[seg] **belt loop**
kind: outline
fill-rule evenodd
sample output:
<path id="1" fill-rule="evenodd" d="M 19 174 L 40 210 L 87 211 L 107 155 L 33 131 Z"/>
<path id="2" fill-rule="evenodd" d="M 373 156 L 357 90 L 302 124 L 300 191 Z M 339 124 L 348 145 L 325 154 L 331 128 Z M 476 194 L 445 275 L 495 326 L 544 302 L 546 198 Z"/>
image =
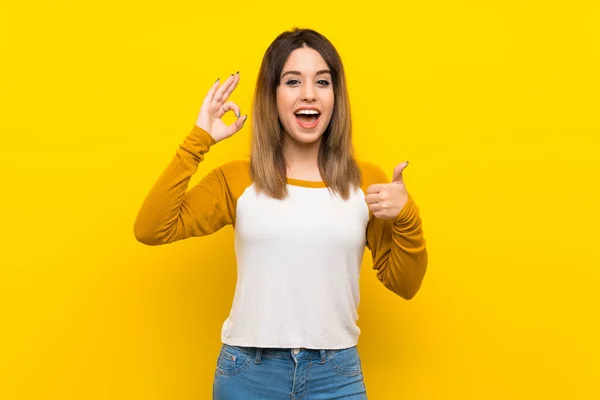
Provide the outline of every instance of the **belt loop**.
<path id="1" fill-rule="evenodd" d="M 256 364 L 260 364 L 261 363 L 262 351 L 264 349 L 260 348 L 257 348 L 256 352 L 255 361 Z"/>
<path id="2" fill-rule="evenodd" d="M 326 353 L 324 349 L 320 349 L 321 360 L 320 362 L 321 364 L 325 364 L 326 362 Z"/>

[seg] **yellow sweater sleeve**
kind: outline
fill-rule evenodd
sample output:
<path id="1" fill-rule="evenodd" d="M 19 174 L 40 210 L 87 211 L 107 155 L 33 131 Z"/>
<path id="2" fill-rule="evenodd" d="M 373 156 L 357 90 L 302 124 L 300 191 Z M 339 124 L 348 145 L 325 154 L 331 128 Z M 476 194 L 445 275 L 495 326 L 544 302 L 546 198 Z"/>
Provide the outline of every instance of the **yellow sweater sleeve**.
<path id="1" fill-rule="evenodd" d="M 235 217 L 235 201 L 231 194 L 223 168 L 219 167 L 211 171 L 192 189 L 188 190 L 189 181 L 200 163 L 215 141 L 208 133 L 196 125 L 176 150 L 176 154 L 148 193 L 138 213 L 134 226 L 134 233 L 137 240 L 148 245 L 162 245 L 190 237 L 207 235 L 216 231 L 228 224 L 233 224 Z"/>
<path id="2" fill-rule="evenodd" d="M 376 218 L 370 210 L 369 215 L 369 221 L 367 227 L 367 247 L 371 252 L 373 260 L 373 269 L 377 271 L 377 277 L 385 287 L 407 300 L 413 298 L 419 290 L 427 268 L 428 256 L 419 209 L 410 194 L 408 200 L 395 220 L 387 220 Z M 389 182 L 388 178 L 381 169 L 371 164 L 363 163 L 362 170 L 364 192 L 372 184 Z"/>

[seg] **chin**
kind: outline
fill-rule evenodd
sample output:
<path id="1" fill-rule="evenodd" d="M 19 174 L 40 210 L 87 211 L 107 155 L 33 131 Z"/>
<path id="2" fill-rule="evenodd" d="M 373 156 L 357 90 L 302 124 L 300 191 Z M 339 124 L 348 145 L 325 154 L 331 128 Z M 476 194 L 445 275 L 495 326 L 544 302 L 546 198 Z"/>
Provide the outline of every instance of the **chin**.
<path id="1" fill-rule="evenodd" d="M 308 129 L 306 130 L 292 125 L 292 129 L 288 130 L 284 129 L 285 132 L 291 132 L 286 134 L 293 142 L 304 145 L 309 145 L 319 143 L 326 129 L 326 126 L 318 126 L 313 129 Z"/>
<path id="2" fill-rule="evenodd" d="M 304 144 L 313 144 L 317 142 L 322 138 L 323 132 L 318 133 L 314 132 L 294 132 L 293 134 L 289 135 L 292 140 L 299 143 Z"/>

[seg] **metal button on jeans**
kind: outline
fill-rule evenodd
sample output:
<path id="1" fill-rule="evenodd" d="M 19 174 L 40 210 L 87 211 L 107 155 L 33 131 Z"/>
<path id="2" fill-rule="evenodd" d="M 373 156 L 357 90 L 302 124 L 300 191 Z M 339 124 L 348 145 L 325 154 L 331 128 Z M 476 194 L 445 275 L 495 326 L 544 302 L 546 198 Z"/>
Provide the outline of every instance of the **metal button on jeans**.
<path id="1" fill-rule="evenodd" d="M 293 352 L 295 355 L 299 354 L 300 350 L 299 348 L 295 348 L 294 347 Z"/>

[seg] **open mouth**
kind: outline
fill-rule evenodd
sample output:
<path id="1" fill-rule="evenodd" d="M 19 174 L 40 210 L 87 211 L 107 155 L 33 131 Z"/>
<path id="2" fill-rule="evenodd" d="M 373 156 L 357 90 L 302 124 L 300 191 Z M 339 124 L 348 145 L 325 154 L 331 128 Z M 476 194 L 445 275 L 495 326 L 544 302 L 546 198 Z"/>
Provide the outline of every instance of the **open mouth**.
<path id="1" fill-rule="evenodd" d="M 302 127 L 308 129 L 313 128 L 317 126 L 319 120 L 320 114 L 317 110 L 308 110 L 302 109 L 304 110 L 298 110 L 295 114 L 297 123 Z"/>

